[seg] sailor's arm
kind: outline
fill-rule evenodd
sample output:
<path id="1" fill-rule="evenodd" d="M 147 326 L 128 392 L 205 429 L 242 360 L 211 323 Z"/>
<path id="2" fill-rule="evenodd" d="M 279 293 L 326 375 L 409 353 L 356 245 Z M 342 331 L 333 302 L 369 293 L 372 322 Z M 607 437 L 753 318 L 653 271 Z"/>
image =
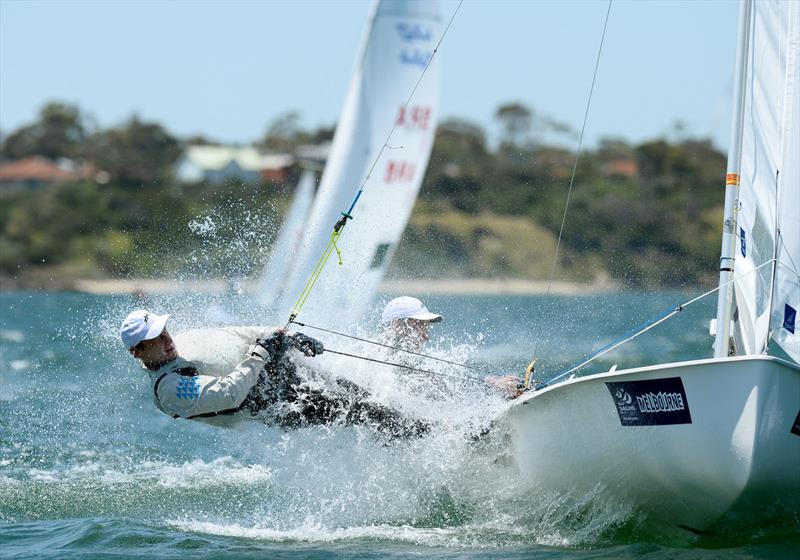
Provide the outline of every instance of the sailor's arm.
<path id="1" fill-rule="evenodd" d="M 184 418 L 233 412 L 239 409 L 250 391 L 256 384 L 265 364 L 266 350 L 254 344 L 248 357 L 236 366 L 233 372 L 224 376 L 213 376 L 177 370 L 168 374 L 163 383 L 156 387 L 155 391 L 160 408 L 168 414 Z"/>
<path id="2" fill-rule="evenodd" d="M 503 396 L 510 399 L 518 397 L 524 392 L 518 376 L 509 375 L 507 376 L 490 376 L 485 378 L 484 380 L 487 386 L 499 393 Z"/>

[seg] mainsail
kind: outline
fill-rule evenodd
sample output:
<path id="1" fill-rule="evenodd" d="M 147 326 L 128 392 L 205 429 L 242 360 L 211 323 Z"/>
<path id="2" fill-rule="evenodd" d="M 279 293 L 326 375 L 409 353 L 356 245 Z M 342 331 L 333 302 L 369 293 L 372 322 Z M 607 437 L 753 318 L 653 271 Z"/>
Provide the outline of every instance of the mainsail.
<path id="1" fill-rule="evenodd" d="M 800 361 L 800 326 L 797 321 L 797 310 L 800 305 L 800 125 L 800 3 L 771 0 L 752 3 L 744 76 L 744 102 L 742 116 L 741 159 L 738 215 L 736 219 L 735 279 L 737 353 L 741 355 L 761 354 L 766 351 L 770 338 L 775 341 L 796 361 Z"/>
<path id="2" fill-rule="evenodd" d="M 331 150 L 305 230 L 280 306 L 288 314 L 329 240 L 333 225 L 349 207 L 354 195 L 375 164 L 354 216 L 338 244 L 341 255 L 341 266 L 332 255 L 299 319 L 329 326 L 349 326 L 364 314 L 385 271 L 413 208 L 431 152 L 437 119 L 437 101 L 439 86 L 439 58 L 432 55 L 443 30 L 438 2 L 427 0 L 400 0 L 379 3 L 375 6 L 359 60 L 336 131 Z M 380 158 L 376 161 L 393 126 L 394 131 Z"/>
<path id="3" fill-rule="evenodd" d="M 293 258 L 299 248 L 307 219 L 314 197 L 316 182 L 316 173 L 311 170 L 305 170 L 300 178 L 293 197 L 292 203 L 284 221 L 282 228 L 273 246 L 273 250 L 258 286 L 257 293 L 262 304 L 271 309 L 276 301 L 280 301 L 285 291 L 287 278 L 294 262 Z"/>

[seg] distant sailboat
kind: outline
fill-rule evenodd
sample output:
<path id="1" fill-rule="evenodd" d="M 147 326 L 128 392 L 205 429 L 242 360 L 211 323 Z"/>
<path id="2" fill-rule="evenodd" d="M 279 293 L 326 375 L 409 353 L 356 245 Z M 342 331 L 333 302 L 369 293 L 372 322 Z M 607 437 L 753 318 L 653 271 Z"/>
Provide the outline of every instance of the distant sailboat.
<path id="1" fill-rule="evenodd" d="M 260 303 L 269 309 L 273 310 L 277 301 L 281 301 L 284 296 L 287 281 L 303 236 L 310 209 L 314 199 L 316 184 L 316 173 L 312 170 L 306 169 L 302 174 L 297 186 L 289 209 L 279 234 L 273 244 L 273 250 L 270 256 L 256 290 Z"/>
<path id="2" fill-rule="evenodd" d="M 333 258 L 322 274 L 300 319 L 330 327 L 351 327 L 365 313 L 383 276 L 413 208 L 431 152 L 438 114 L 437 105 L 440 65 L 433 52 L 443 29 L 438 2 L 429 0 L 379 1 L 374 7 L 358 61 L 316 197 L 306 219 L 302 241 L 292 256 L 283 289 L 274 302 L 287 316 L 329 240 L 332 226 L 349 206 L 354 194 L 364 182 L 374 162 L 376 163 L 354 217 L 338 245 L 343 260 L 339 267 Z M 380 159 L 376 159 L 393 125 L 394 132 Z M 409 103 L 408 98 L 426 66 L 432 60 Z"/>
<path id="3" fill-rule="evenodd" d="M 774 512 L 797 516 L 800 511 L 800 333 L 797 316 L 800 297 L 800 2 L 744 1 L 741 9 L 732 138 L 728 166 L 716 350 L 714 359 L 663 364 L 573 378 L 521 396 L 495 421 L 496 430 L 509 436 L 511 453 L 524 481 L 534 487 L 591 496 L 601 490 L 655 522 L 702 531 L 727 515 L 760 517 Z M 733 355 L 729 355 L 729 325 L 733 325 Z M 768 349 L 783 353 L 783 358 L 766 354 Z"/>

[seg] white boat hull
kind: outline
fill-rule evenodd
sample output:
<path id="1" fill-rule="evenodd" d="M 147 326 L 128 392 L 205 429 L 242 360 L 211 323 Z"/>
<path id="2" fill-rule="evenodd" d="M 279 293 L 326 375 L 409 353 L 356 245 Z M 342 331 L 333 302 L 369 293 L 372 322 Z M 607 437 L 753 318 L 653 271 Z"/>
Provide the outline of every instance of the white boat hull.
<path id="1" fill-rule="evenodd" d="M 800 371 L 796 365 L 767 356 L 684 362 L 606 373 L 574 379 L 521 397 L 494 423 L 499 433 L 507 434 L 514 461 L 525 484 L 532 487 L 573 494 L 604 492 L 645 516 L 646 520 L 703 531 L 727 514 L 733 516 L 755 510 L 800 512 Z"/>

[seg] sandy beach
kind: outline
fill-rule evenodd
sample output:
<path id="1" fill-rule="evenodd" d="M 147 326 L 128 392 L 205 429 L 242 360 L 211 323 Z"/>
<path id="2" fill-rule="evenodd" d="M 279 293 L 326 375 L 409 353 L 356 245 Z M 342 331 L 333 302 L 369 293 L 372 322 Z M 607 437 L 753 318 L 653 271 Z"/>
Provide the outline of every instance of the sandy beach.
<path id="1" fill-rule="evenodd" d="M 436 279 L 386 280 L 380 286 L 379 291 L 388 294 L 428 295 L 432 294 L 465 295 L 515 294 L 520 295 L 544 294 L 548 292 L 548 282 L 518 279 L 499 279 L 464 278 L 460 279 Z M 177 281 L 161 279 L 78 279 L 73 282 L 70 289 L 81 292 L 95 294 L 159 294 L 189 292 L 213 294 L 222 293 L 231 289 L 254 290 L 254 283 L 246 281 L 237 286 L 233 286 L 223 279 L 189 281 Z M 608 292 L 616 290 L 616 286 L 607 282 L 591 284 L 576 283 L 556 280 L 550 287 L 550 293 L 567 295 Z"/>

